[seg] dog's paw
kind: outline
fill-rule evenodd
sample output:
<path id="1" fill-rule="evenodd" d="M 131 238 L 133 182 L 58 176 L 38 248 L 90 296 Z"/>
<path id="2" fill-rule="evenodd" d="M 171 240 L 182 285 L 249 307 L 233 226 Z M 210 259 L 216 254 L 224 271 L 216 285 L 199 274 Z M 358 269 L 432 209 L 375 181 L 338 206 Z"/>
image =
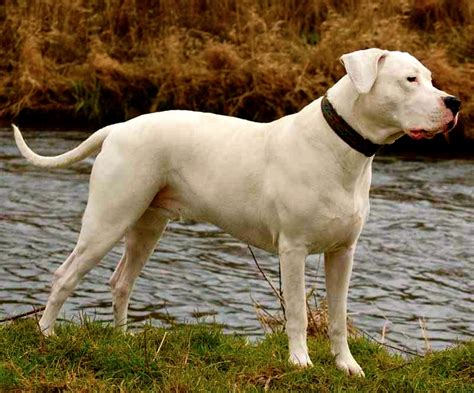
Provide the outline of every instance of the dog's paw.
<path id="1" fill-rule="evenodd" d="M 347 355 L 345 356 L 338 356 L 336 359 L 336 366 L 343 371 L 348 375 L 354 375 L 360 377 L 365 377 L 365 375 L 362 369 L 352 356 L 353 355 Z"/>
<path id="2" fill-rule="evenodd" d="M 313 365 L 312 361 L 307 353 L 302 352 L 300 353 L 291 353 L 289 359 L 289 363 L 296 366 L 303 368 L 309 367 Z"/>
<path id="3" fill-rule="evenodd" d="M 53 328 L 52 327 L 48 327 L 42 328 L 40 324 L 40 330 L 44 337 L 50 337 L 55 336 L 55 332 Z"/>

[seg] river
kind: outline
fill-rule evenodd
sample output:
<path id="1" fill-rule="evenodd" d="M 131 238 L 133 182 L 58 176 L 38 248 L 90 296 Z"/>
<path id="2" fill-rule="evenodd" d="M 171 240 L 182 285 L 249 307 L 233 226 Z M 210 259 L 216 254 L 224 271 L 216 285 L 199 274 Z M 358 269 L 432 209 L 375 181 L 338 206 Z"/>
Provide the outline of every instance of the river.
<path id="1" fill-rule="evenodd" d="M 349 297 L 349 312 L 354 324 L 380 339 L 382 328 L 386 326 L 386 340 L 411 349 L 424 351 L 425 344 L 418 320 L 424 319 L 426 334 L 433 349 L 440 349 L 464 339 L 472 338 L 474 329 L 473 310 L 473 268 L 474 264 L 473 231 L 474 184 L 473 161 L 468 159 L 441 159 L 421 157 L 381 156 L 375 158 L 371 200 L 371 213 L 358 245 Z M 252 303 L 252 297 L 271 311 L 278 310 L 278 304 L 267 283 L 262 279 L 246 245 L 208 224 L 183 222 L 172 222 L 138 280 L 130 304 L 130 318 L 136 325 L 149 318 L 158 325 L 172 319 L 182 322 L 215 322 L 223 324 L 226 330 L 256 338 L 263 334 Z M 86 203 L 89 173 L 93 162 L 90 158 L 67 169 L 46 170 L 29 165 L 18 153 L 10 129 L 0 129 L 0 319 L 45 305 L 54 271 L 74 247 L 80 227 L 80 219 Z M 112 321 L 111 298 L 108 281 L 124 248 L 119 244 L 88 274 L 65 304 L 60 317 L 79 321 L 82 312 L 96 319 Z M 26 140 L 39 153 L 47 155 L 59 154 L 75 146 L 88 135 L 82 132 L 30 131 L 25 133 Z M 311 256 L 307 262 L 307 287 L 315 289 L 318 300 L 324 297 L 324 273 L 322 256 Z M 274 283 L 278 284 L 278 259 L 262 251 L 254 250 L 261 266 Z"/>

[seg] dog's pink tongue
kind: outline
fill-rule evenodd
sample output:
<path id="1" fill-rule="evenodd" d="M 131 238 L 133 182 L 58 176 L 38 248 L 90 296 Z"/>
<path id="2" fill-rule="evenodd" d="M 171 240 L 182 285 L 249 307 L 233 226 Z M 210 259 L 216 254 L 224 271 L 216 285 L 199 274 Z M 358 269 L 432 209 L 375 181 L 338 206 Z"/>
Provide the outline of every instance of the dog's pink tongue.
<path id="1" fill-rule="evenodd" d="M 410 135 L 413 139 L 418 140 L 422 139 L 424 136 L 422 131 L 420 131 L 414 130 L 410 132 Z"/>

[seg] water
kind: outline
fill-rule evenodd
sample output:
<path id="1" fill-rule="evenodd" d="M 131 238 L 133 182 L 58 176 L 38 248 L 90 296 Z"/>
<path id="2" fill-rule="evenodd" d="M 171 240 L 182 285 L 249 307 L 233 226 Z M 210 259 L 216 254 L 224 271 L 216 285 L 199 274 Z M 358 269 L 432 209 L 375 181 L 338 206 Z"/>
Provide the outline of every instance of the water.
<path id="1" fill-rule="evenodd" d="M 349 296 L 349 312 L 356 325 L 379 339 L 383 326 L 387 326 L 388 339 L 413 350 L 424 350 L 424 342 L 418 319 L 424 318 L 428 337 L 433 348 L 438 349 L 473 336 L 473 265 L 474 261 L 472 211 L 474 178 L 471 161 L 426 159 L 414 160 L 398 157 L 378 157 L 375 162 L 371 200 L 371 215 L 359 242 Z M 255 315 L 252 297 L 272 311 L 278 309 L 278 304 L 268 285 L 262 278 L 245 245 L 208 224 L 183 223 L 173 222 L 169 226 L 158 248 L 137 281 L 130 305 L 130 319 L 136 323 L 148 318 L 159 324 L 171 318 L 181 322 L 205 321 L 223 323 L 227 330 L 256 337 L 264 333 Z M 48 170 L 33 167 L 19 156 L 10 129 L 2 129 L 0 136 L 0 318 L 24 312 L 45 304 L 53 272 L 71 251 L 76 241 L 87 196 L 89 172 L 94 158 L 88 159 L 68 169 Z M 122 245 L 118 245 L 80 284 L 63 309 L 62 318 L 79 319 L 81 309 L 97 319 L 112 321 L 111 296 L 107 282 L 122 254 Z M 26 132 L 25 136 L 33 148 L 43 154 L 57 154 L 75 146 L 88 135 L 80 132 Z M 316 288 L 318 299 L 324 296 L 324 277 L 322 256 L 311 256 L 307 264 L 307 286 Z M 278 260 L 273 256 L 255 249 L 258 260 L 268 276 L 278 285 Z"/>

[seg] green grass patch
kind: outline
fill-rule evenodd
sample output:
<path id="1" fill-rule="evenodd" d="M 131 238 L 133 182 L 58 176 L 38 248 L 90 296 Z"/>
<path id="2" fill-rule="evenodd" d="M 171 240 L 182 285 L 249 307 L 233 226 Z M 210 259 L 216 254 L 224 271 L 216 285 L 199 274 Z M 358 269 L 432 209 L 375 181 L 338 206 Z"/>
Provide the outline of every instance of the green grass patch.
<path id="1" fill-rule="evenodd" d="M 302 370 L 288 364 L 287 340 L 283 333 L 272 334 L 255 343 L 249 343 L 244 337 L 223 334 L 221 328 L 205 325 L 177 325 L 169 329 L 145 326 L 136 334 L 125 334 L 107 325 L 96 322 L 86 322 L 80 326 L 67 323 L 59 324 L 54 337 L 45 338 L 39 333 L 35 319 L 24 319 L 0 326 L 0 391 L 11 390 L 53 391 L 57 390 L 80 391 L 254 391 L 274 390 L 279 391 L 298 391 L 439 392 L 472 392 L 474 374 L 473 361 L 474 340 L 443 351 L 432 353 L 424 357 L 407 359 L 389 352 L 383 347 L 364 338 L 356 338 L 351 341 L 352 353 L 365 370 L 366 378 L 348 377 L 336 369 L 327 339 L 309 337 L 309 347 L 314 367 Z"/>

